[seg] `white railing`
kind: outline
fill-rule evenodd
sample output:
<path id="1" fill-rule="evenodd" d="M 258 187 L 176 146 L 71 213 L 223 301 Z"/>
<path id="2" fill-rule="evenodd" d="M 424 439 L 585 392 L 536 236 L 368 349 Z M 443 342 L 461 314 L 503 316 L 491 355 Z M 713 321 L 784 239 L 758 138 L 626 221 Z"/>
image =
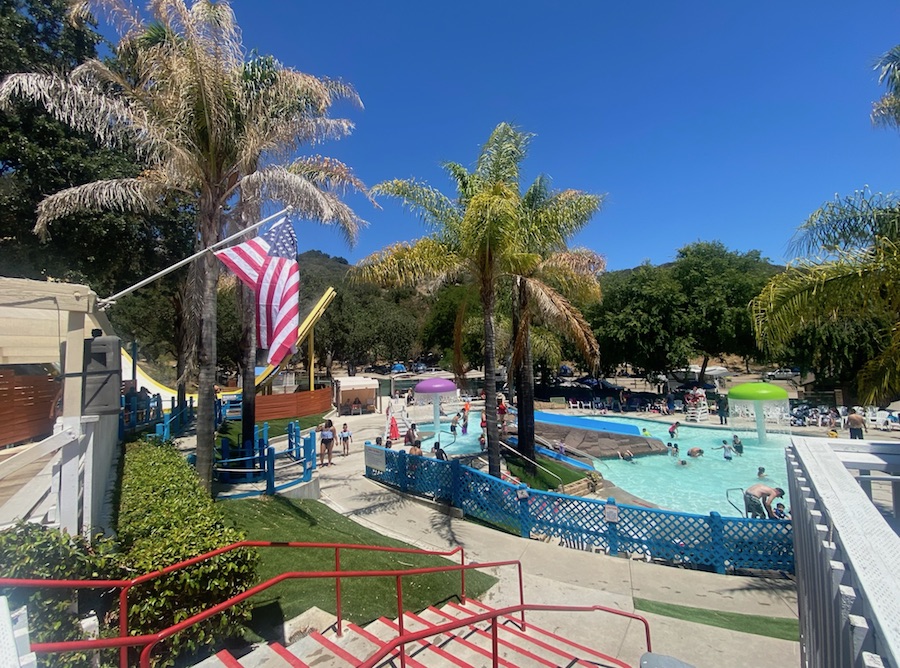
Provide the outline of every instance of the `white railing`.
<path id="1" fill-rule="evenodd" d="M 112 467 L 117 453 L 117 416 L 83 416 L 77 421 L 59 421 L 54 434 L 40 442 L 29 446 L 0 464 L 0 480 L 9 478 L 41 459 L 51 455 L 49 463 L 28 482 L 24 484 L 0 509 L 0 526 L 7 526 L 21 519 L 41 521 L 60 528 L 71 534 L 83 533 L 88 536 L 103 523 L 100 517 L 111 477 Z"/>
<path id="2" fill-rule="evenodd" d="M 792 511 L 801 639 L 801 665 L 805 668 L 900 666 L 900 577 L 896 560 L 900 552 L 900 539 L 848 470 L 880 470 L 889 473 L 900 473 L 900 453 L 886 451 L 889 445 L 839 439 L 819 439 L 794 437 L 786 454 Z"/>

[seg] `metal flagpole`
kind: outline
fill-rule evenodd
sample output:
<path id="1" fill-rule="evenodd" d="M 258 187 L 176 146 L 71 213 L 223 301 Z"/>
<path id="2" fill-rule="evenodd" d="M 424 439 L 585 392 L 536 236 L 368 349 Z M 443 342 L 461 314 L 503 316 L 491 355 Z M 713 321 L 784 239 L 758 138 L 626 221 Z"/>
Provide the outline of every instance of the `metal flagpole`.
<path id="1" fill-rule="evenodd" d="M 144 279 L 130 287 L 105 299 L 98 299 L 98 304 L 102 311 L 114 304 L 116 300 L 131 293 L 144 286 L 176 270 L 208 252 L 212 251 L 278 217 L 291 212 L 294 207 L 290 206 L 254 224 L 249 226 L 222 240 L 188 257 L 149 277 Z"/>

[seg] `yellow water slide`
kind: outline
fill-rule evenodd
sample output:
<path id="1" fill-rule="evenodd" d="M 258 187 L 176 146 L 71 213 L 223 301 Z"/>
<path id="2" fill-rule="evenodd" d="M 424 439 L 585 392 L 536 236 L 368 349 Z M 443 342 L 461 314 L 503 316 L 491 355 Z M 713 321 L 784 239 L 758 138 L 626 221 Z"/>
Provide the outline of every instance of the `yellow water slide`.
<path id="1" fill-rule="evenodd" d="M 336 295 L 336 291 L 332 287 L 328 287 L 298 327 L 296 343 L 298 347 L 311 336 L 315 324 L 322 316 L 329 305 Z M 173 398 L 177 398 L 177 391 L 158 382 L 141 369 L 138 364 L 137 369 L 137 387 L 146 387 L 151 394 L 159 394 L 164 402 L 168 402 Z M 123 347 L 121 351 L 122 377 L 123 381 L 132 380 L 133 361 L 129 353 Z M 274 377 L 283 367 L 285 363 L 281 365 L 268 365 L 256 378 L 256 386 L 258 387 Z M 240 388 L 223 391 L 223 394 L 240 394 Z M 196 394 L 187 394 L 195 400 L 196 403 L 197 398 Z"/>

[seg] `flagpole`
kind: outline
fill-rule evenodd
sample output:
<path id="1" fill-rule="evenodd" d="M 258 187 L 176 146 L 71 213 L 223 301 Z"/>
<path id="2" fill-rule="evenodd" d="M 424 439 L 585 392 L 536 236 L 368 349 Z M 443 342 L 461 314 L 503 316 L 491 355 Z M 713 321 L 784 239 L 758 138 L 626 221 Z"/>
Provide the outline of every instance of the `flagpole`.
<path id="1" fill-rule="evenodd" d="M 284 209 L 254 224 L 249 226 L 210 246 L 178 262 L 108 298 L 98 300 L 99 308 L 103 310 L 114 304 L 116 300 L 133 292 L 189 263 L 208 252 L 212 251 L 278 217 L 291 212 L 293 207 L 289 206 Z"/>

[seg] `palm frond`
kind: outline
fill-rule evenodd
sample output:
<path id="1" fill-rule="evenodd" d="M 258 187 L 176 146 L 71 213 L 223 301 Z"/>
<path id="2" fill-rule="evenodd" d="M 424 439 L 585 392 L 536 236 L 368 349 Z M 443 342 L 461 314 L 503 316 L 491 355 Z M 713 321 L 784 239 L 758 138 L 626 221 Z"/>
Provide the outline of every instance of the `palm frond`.
<path id="1" fill-rule="evenodd" d="M 809 260 L 803 260 L 770 279 L 759 296 L 750 302 L 751 316 L 758 343 L 761 348 L 771 350 L 787 342 L 796 329 L 819 318 L 834 318 L 842 314 L 851 315 L 869 310 L 897 312 L 900 305 L 900 274 L 900 253 L 896 244 L 879 237 L 874 248 L 867 251 L 842 252 L 835 261 L 819 263 Z"/>
<path id="2" fill-rule="evenodd" d="M 900 240 L 900 202 L 895 195 L 872 194 L 865 188 L 843 198 L 836 197 L 833 202 L 828 202 L 812 214 L 800 227 L 789 244 L 789 252 L 799 255 L 831 254 L 843 249 L 871 247 L 877 236 L 885 236 L 891 239 Z"/>
<path id="3" fill-rule="evenodd" d="M 33 232 L 45 239 L 48 235 L 48 226 L 51 221 L 73 214 L 95 211 L 143 212 L 153 212 L 158 210 L 158 201 L 173 189 L 161 182 L 140 178 L 129 178 L 97 181 L 65 189 L 44 198 L 37 207 L 37 221 Z"/>
<path id="4" fill-rule="evenodd" d="M 537 241 L 547 248 L 556 248 L 564 246 L 566 241 L 582 230 L 602 207 L 605 196 L 590 194 L 570 189 L 554 194 L 539 206 L 531 210 L 529 216 L 534 234 L 538 237 Z"/>
<path id="5" fill-rule="evenodd" d="M 452 280 L 461 275 L 465 267 L 460 257 L 443 243 L 433 237 L 425 237 L 412 244 L 403 242 L 392 245 L 363 259 L 348 272 L 348 278 L 355 282 L 370 282 L 386 287 L 412 287 L 432 280 L 447 281 Z"/>
<path id="6" fill-rule="evenodd" d="M 877 356 L 869 361 L 860 371 L 857 378 L 860 395 L 860 399 L 867 404 L 882 405 L 894 399 L 900 391 L 900 323 L 895 323 L 891 330 L 890 342 Z"/>
<path id="7" fill-rule="evenodd" d="M 348 187 L 368 196 L 368 190 L 365 184 L 357 178 L 350 167 L 338 160 L 323 156 L 316 155 L 297 159 L 289 166 L 288 170 L 303 177 L 321 189 L 345 193 Z"/>
<path id="8" fill-rule="evenodd" d="M 509 124 L 502 121 L 493 131 L 483 147 L 476 165 L 475 173 L 485 181 L 494 183 L 499 182 L 518 185 L 519 181 L 520 166 L 526 156 L 529 144 L 534 135 L 530 133 L 521 132 Z"/>
<path id="9" fill-rule="evenodd" d="M 592 371 L 598 367 L 600 358 L 599 345 L 589 324 L 580 311 L 560 294 L 544 283 L 533 279 L 525 279 L 525 285 L 528 298 L 528 307 L 533 317 L 539 319 L 553 329 L 572 341 L 589 365 Z"/>
<path id="10" fill-rule="evenodd" d="M 413 180 L 404 180 L 396 179 L 377 184 L 370 191 L 373 196 L 384 195 L 400 199 L 407 208 L 414 213 L 430 228 L 436 230 L 445 227 L 451 227 L 458 224 L 462 216 L 456 206 L 444 195 L 438 190 L 423 183 L 419 183 Z"/>
<path id="11" fill-rule="evenodd" d="M 41 106 L 53 117 L 80 132 L 91 135 L 101 144 L 112 146 L 123 146 L 132 141 L 139 142 L 141 133 L 135 132 L 144 126 L 143 120 L 122 101 L 102 94 L 93 89 L 78 85 L 56 75 L 34 74 L 12 74 L 5 78 L 0 85 L 0 108 L 11 109 L 16 100 L 24 100 Z"/>
<path id="12" fill-rule="evenodd" d="M 132 3 L 119 0 L 74 0 L 69 7 L 69 19 L 75 25 L 82 25 L 88 21 L 93 20 L 95 14 L 99 13 L 106 16 L 119 35 L 123 37 L 139 32 L 143 29 L 143 21 L 138 11 Z"/>
<path id="13" fill-rule="evenodd" d="M 549 283 L 565 294 L 570 299 L 585 303 L 594 303 L 600 301 L 601 295 L 598 277 L 606 268 L 605 258 L 589 249 L 583 248 L 576 248 L 551 254 L 541 262 L 535 273 L 544 281 Z"/>

